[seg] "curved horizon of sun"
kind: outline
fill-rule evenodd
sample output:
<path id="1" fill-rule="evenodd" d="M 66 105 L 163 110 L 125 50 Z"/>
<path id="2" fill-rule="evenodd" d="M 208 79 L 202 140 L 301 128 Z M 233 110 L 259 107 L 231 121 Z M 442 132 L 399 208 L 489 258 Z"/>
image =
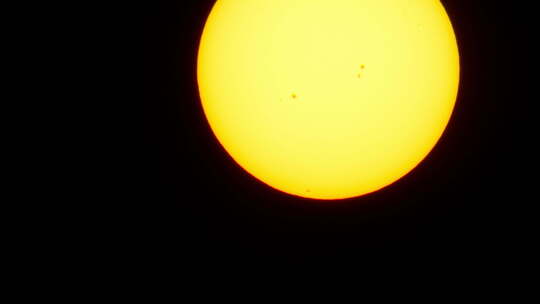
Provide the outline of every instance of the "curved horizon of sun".
<path id="1" fill-rule="evenodd" d="M 451 23 L 442 5 L 435 0 L 277 0 L 273 1 L 251 0 L 217 0 L 206 22 L 200 44 L 197 65 L 197 77 L 203 110 L 210 126 L 219 142 L 235 161 L 252 176 L 275 189 L 301 197 L 328 200 L 351 198 L 377 191 L 397 181 L 420 164 L 441 137 L 453 111 L 459 84 L 459 52 Z"/>

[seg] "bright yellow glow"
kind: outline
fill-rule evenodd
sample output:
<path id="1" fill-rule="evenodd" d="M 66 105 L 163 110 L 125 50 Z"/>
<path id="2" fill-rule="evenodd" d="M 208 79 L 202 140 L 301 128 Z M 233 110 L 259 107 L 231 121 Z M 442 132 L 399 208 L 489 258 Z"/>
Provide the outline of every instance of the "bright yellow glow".
<path id="1" fill-rule="evenodd" d="M 258 179 L 272 187 L 290 194 L 317 199 L 339 199 L 359 196 L 385 187 L 405 175 L 422 161 L 440 138 L 449 120 L 455 103 L 459 80 L 459 53 L 452 25 L 441 3 L 435 0 L 218 0 L 213 8 L 204 28 L 198 55 L 198 83 L 204 112 L 215 135 L 226 150 L 238 164 Z"/>

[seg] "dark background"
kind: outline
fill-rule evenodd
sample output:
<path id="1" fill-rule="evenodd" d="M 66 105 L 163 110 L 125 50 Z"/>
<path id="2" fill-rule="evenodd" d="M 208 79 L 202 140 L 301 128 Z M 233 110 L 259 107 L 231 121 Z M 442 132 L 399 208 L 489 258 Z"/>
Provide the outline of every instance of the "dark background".
<path id="1" fill-rule="evenodd" d="M 187 256 L 187 261 L 200 260 L 226 263 L 231 260 L 278 261 L 340 260 L 375 251 L 395 255 L 446 256 L 485 259 L 496 253 L 505 252 L 519 243 L 519 225 L 524 207 L 530 199 L 525 193 L 531 184 L 522 174 L 527 166 L 527 142 L 533 140 L 519 128 L 528 123 L 529 101 L 531 97 L 527 96 L 529 65 L 528 48 L 532 37 L 527 30 L 530 21 L 525 16 L 530 8 L 491 1 L 442 1 L 453 23 L 459 44 L 461 60 L 461 82 L 456 108 L 445 133 L 430 155 L 414 170 L 390 187 L 362 197 L 335 202 L 320 202 L 287 195 L 270 188 L 243 171 L 220 146 L 207 124 L 199 101 L 196 80 L 196 58 L 199 39 L 207 16 L 214 1 L 156 1 L 144 8 L 143 62 L 144 70 L 143 96 L 144 140 L 144 185 L 148 195 L 144 197 L 144 205 L 149 211 L 143 221 L 150 220 L 153 228 L 151 236 L 158 254 Z"/>

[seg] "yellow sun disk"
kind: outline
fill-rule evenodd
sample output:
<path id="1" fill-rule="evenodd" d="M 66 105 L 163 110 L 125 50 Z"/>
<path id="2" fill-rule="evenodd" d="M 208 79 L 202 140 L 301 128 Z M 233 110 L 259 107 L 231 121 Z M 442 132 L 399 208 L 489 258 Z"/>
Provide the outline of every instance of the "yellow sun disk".
<path id="1" fill-rule="evenodd" d="M 212 129 L 219 141 L 236 162 L 256 178 L 277 189 L 295 195 L 319 199 L 339 199 L 362 195 L 382 188 L 401 178 L 422 161 L 442 135 L 453 110 L 459 84 L 459 57 L 456 40 L 449 18 L 438 0 L 217 0 L 206 23 L 199 48 L 197 72 L 200 95 L 205 114 Z"/>

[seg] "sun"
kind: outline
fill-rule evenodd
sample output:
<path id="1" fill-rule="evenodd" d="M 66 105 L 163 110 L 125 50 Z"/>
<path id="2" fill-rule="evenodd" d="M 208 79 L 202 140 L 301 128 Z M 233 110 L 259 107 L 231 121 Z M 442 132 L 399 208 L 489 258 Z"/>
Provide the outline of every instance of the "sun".
<path id="1" fill-rule="evenodd" d="M 314 199 L 333 200 L 360 196 L 388 186 L 408 173 L 422 161 L 434 147 L 447 125 L 455 104 L 459 83 L 459 55 L 456 38 L 449 18 L 442 4 L 434 0 L 217 0 L 204 26 L 198 53 L 197 76 L 200 96 L 205 115 L 212 130 L 223 147 L 238 164 L 257 179 L 274 188 L 290 194 Z"/>

